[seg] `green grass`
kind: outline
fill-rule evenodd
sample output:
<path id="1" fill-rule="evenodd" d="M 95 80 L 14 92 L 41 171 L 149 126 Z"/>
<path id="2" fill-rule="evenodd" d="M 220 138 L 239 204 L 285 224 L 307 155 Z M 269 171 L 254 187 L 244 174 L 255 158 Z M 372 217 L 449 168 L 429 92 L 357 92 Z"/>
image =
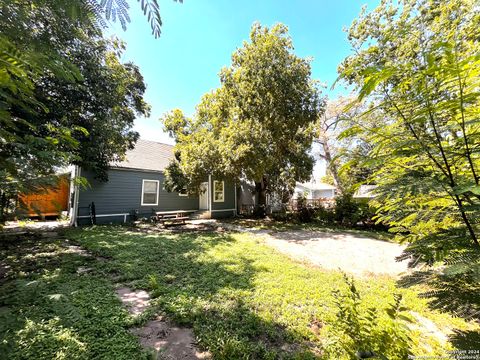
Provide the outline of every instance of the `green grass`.
<path id="1" fill-rule="evenodd" d="M 115 295 L 113 284 L 100 273 L 96 272 L 82 275 L 76 273 L 78 266 L 95 266 L 95 261 L 76 254 L 66 252 L 61 240 L 44 240 L 30 239 L 0 244 L 0 256 L 10 267 L 7 280 L 0 282 L 0 358 L 11 359 L 95 359 L 99 358 L 122 359 L 140 358 L 142 354 L 137 339 L 128 332 L 131 320 Z"/>
<path id="2" fill-rule="evenodd" d="M 70 230 L 66 237 L 106 260 L 102 261 L 62 252 L 61 241 L 23 242 L 2 247 L 2 255 L 12 267 L 10 279 L 0 285 L 0 353 L 12 359 L 35 358 L 84 358 L 133 359 L 147 357 L 127 329 L 135 323 L 146 321 L 148 316 L 133 321 L 114 296 L 114 283 L 118 282 L 135 288 L 148 289 L 155 298 L 150 316 L 157 312 L 166 313 L 174 322 L 192 327 L 201 347 L 209 350 L 216 359 L 274 359 L 278 358 L 307 359 L 319 356 L 329 337 L 336 313 L 332 291 L 343 286 L 342 273 L 326 271 L 294 262 L 246 234 L 212 233 L 150 234 L 119 227 L 97 227 Z M 384 310 L 393 300 L 393 292 L 402 292 L 406 306 L 433 321 L 441 329 L 457 329 L 474 334 L 478 332 L 478 326 L 429 308 L 427 299 L 418 298 L 416 287 L 398 289 L 394 280 L 386 276 L 356 281 L 365 303 Z M 413 352 L 417 355 L 445 354 L 454 344 L 443 344 L 418 329 L 413 331 Z M 80 265 L 93 268 L 91 272 L 79 276 L 75 271 Z M 38 249 L 32 253 L 33 245 Z"/>

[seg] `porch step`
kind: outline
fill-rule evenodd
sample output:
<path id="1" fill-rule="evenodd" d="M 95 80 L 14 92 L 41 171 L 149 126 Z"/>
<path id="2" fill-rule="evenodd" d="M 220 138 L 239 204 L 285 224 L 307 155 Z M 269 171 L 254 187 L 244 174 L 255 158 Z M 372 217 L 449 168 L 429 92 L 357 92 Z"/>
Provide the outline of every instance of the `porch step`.
<path id="1" fill-rule="evenodd" d="M 190 215 L 190 218 L 193 219 L 209 219 L 210 217 L 210 212 L 207 210 L 199 210 Z"/>

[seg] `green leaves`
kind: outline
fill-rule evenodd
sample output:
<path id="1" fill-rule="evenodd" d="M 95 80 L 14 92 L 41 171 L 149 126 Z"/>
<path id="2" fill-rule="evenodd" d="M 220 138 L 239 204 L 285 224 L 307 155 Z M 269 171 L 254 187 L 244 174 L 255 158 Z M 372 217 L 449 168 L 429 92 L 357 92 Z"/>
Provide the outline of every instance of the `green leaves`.
<path id="1" fill-rule="evenodd" d="M 256 22 L 251 29 L 250 40 L 232 54 L 232 64 L 220 72 L 221 87 L 203 96 L 192 119 L 187 118 L 177 109 L 165 115 L 162 120 L 166 129 L 177 141 L 176 149 L 179 154 L 179 168 L 184 174 L 190 187 L 196 190 L 208 174 L 236 180 L 243 177 L 264 184 L 263 190 L 290 189 L 295 180 L 307 180 L 311 174 L 313 160 L 309 153 L 313 137 L 312 127 L 323 107 L 316 82 L 311 79 L 310 60 L 297 57 L 293 52 L 293 46 L 286 26 L 279 24 L 267 29 Z"/>
<path id="2" fill-rule="evenodd" d="M 143 99 L 145 84 L 137 67 L 132 64 L 123 64 L 119 61 L 123 47 L 118 41 L 107 41 L 102 38 L 101 30 L 93 18 L 104 9 L 94 1 L 82 0 L 71 2 L 63 0 L 53 1 L 37 0 L 32 3 L 13 1 L 3 6 L 0 20 L 0 194 L 16 198 L 16 192 L 28 187 L 32 180 L 49 175 L 58 169 L 74 163 L 94 170 L 100 178 L 105 179 L 106 169 L 111 161 L 119 159 L 134 143 L 139 134 L 131 130 L 136 115 L 149 115 L 149 107 Z M 101 6 L 110 6 L 108 2 Z"/>
<path id="3" fill-rule="evenodd" d="M 378 209 L 378 220 L 390 223 L 393 230 L 406 235 L 409 242 L 427 238 L 431 241 L 448 243 L 444 229 L 465 227 L 466 235 L 474 246 L 478 246 L 480 191 L 480 149 L 477 145 L 480 139 L 480 78 L 478 57 L 480 53 L 480 42 L 474 34 L 480 25 L 480 19 L 474 8 L 474 2 L 459 0 L 443 3 L 408 0 L 398 7 L 393 1 L 386 1 L 370 13 L 362 13 L 349 30 L 349 37 L 356 51 L 342 62 L 340 78 L 354 85 L 357 91 L 358 99 L 372 108 L 358 119 L 356 124 L 342 134 L 343 138 L 365 138 L 373 147 L 368 156 L 382 164 L 368 181 L 378 185 L 374 202 Z M 372 119 L 379 122 L 372 125 Z"/>
<path id="4" fill-rule="evenodd" d="M 329 341 L 325 347 L 325 351 L 329 358 L 366 358 L 389 359 L 405 359 L 411 352 L 412 342 L 409 329 L 404 324 L 413 320 L 405 313 L 409 310 L 403 304 L 401 295 L 393 294 L 393 302 L 385 309 L 380 309 L 373 307 L 367 307 L 358 290 L 353 278 L 344 274 L 344 283 L 341 288 L 333 292 L 335 306 L 337 310 L 336 317 L 327 336 L 334 339 Z"/>

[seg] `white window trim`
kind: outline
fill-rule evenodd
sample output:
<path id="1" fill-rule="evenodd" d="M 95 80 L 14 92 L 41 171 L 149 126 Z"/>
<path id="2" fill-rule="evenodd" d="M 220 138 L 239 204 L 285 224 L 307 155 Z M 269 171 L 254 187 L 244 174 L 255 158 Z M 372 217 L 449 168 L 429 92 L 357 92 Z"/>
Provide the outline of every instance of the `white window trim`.
<path id="1" fill-rule="evenodd" d="M 218 203 L 221 202 L 225 202 L 225 188 L 224 181 L 213 180 L 213 201 Z M 215 195 L 217 191 L 216 190 L 216 186 L 217 182 L 220 183 L 221 181 L 222 185 L 222 200 L 219 200 L 215 199 Z"/>
<path id="2" fill-rule="evenodd" d="M 187 191 L 185 187 L 185 193 L 178 192 L 178 196 L 184 197 L 188 197 L 189 196 Z M 182 190 L 184 190 L 183 188 Z"/>
<path id="3" fill-rule="evenodd" d="M 159 194 L 160 190 L 159 185 L 159 180 L 142 179 L 142 183 L 141 202 L 141 206 L 158 206 Z M 157 190 L 156 203 L 144 203 L 144 187 L 145 181 L 156 182 L 157 184 Z"/>

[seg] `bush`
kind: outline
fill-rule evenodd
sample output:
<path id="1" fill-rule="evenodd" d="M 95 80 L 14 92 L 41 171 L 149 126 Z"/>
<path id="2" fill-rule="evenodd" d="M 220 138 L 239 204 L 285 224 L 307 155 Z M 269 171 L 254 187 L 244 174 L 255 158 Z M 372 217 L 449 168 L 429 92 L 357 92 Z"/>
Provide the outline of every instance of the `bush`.
<path id="1" fill-rule="evenodd" d="M 276 221 L 283 222 L 288 222 L 293 220 L 295 214 L 284 211 L 278 211 L 280 212 L 276 212 L 272 213 L 271 217 Z"/>
<path id="2" fill-rule="evenodd" d="M 353 279 L 344 274 L 345 287 L 333 292 L 335 304 L 337 308 L 336 318 L 331 326 L 326 329 L 327 340 L 324 349 L 329 358 L 358 358 L 395 359 L 406 359 L 411 354 L 410 350 L 412 343 L 406 323 L 412 320 L 404 314 L 408 309 L 401 305 L 402 299 L 401 295 L 394 294 L 392 304 L 386 309 L 379 309 L 371 307 L 366 308 L 356 287 Z"/>
<path id="3" fill-rule="evenodd" d="M 323 206 L 320 206 L 316 209 L 315 214 L 315 220 L 325 225 L 332 224 L 335 222 L 335 214 L 333 210 L 332 209 L 328 209 Z"/>
<path id="4" fill-rule="evenodd" d="M 335 216 L 335 220 L 339 223 L 345 225 L 354 225 L 358 222 L 359 218 L 359 204 L 354 200 L 351 193 L 346 193 L 338 196 L 335 200 L 335 206 L 334 210 Z"/>
<path id="5" fill-rule="evenodd" d="M 296 214 L 296 218 L 299 222 L 306 223 L 311 222 L 313 219 L 315 214 L 315 210 L 311 208 L 305 207 L 301 207 L 303 208 L 299 208 Z"/>
<path id="6" fill-rule="evenodd" d="M 300 222 L 304 223 L 311 222 L 313 219 L 315 214 L 315 210 L 307 206 L 307 201 L 305 194 L 299 194 L 297 198 L 297 210 L 295 214 L 295 219 Z"/>
<path id="7" fill-rule="evenodd" d="M 343 225 L 352 226 L 360 224 L 366 227 L 377 227 L 384 228 L 384 225 L 377 225 L 373 219 L 375 215 L 375 209 L 372 207 L 367 199 L 354 199 L 351 193 L 346 193 L 338 196 L 336 199 L 334 211 L 334 217 L 336 222 Z"/>

